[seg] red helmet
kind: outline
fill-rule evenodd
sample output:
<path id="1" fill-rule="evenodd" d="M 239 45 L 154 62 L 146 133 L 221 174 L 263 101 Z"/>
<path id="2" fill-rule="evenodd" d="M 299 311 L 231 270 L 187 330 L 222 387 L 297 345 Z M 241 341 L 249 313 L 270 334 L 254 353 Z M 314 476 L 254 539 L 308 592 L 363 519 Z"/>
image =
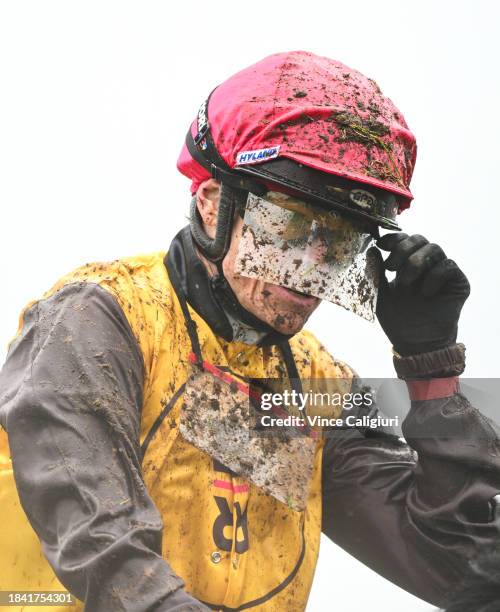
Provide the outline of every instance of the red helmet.
<path id="1" fill-rule="evenodd" d="M 372 80 L 339 62 L 302 51 L 273 54 L 234 75 L 216 88 L 202 106 L 190 129 L 178 161 L 178 169 L 192 180 L 193 194 L 202 181 L 212 176 L 228 184 L 251 189 L 253 179 L 268 186 L 277 185 L 317 200 L 321 203 L 352 211 L 390 229 L 397 229 L 395 215 L 409 206 L 412 196 L 409 187 L 416 157 L 416 141 L 400 112 Z M 365 183 L 366 189 L 360 189 L 359 183 Z"/>

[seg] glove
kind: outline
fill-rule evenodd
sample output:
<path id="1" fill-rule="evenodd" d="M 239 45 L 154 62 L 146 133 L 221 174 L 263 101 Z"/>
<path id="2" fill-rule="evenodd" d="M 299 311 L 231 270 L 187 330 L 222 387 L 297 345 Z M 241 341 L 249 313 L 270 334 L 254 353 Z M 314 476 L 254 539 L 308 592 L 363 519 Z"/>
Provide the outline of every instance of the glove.
<path id="1" fill-rule="evenodd" d="M 190 595 L 182 589 L 178 589 L 161 602 L 158 608 L 155 607 L 155 612 L 211 612 L 210 608 L 209 608 Z"/>
<path id="2" fill-rule="evenodd" d="M 430 243 L 422 236 L 417 234 L 410 236 L 404 233 L 394 233 L 385 235 L 377 240 L 377 247 L 390 253 L 384 264 L 381 253 L 377 250 L 381 271 L 376 313 L 379 322 L 397 352 L 403 357 L 436 350 L 450 346 L 456 342 L 459 316 L 463 305 L 470 292 L 470 286 L 466 277 L 454 261 L 448 259 L 442 249 L 436 244 Z M 389 283 L 386 277 L 384 269 L 397 272 L 395 278 Z"/>

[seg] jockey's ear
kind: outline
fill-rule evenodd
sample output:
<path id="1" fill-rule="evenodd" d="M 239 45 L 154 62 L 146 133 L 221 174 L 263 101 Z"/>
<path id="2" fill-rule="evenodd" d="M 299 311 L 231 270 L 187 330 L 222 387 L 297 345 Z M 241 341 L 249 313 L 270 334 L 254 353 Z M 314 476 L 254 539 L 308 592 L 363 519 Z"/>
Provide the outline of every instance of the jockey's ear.
<path id="1" fill-rule="evenodd" d="M 201 183 L 196 193 L 196 199 L 197 207 L 203 223 L 206 234 L 211 238 L 215 238 L 215 233 L 217 221 L 217 213 L 220 197 L 220 183 L 211 177 Z"/>

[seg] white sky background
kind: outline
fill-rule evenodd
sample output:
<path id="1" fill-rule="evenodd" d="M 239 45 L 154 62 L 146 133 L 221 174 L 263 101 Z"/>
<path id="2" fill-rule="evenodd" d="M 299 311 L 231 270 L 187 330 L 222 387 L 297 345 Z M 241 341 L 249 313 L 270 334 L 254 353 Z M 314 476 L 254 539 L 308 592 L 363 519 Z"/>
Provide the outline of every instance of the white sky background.
<path id="1" fill-rule="evenodd" d="M 16 330 L 19 311 L 27 301 L 41 294 L 60 276 L 82 263 L 165 249 L 178 229 L 184 225 L 189 203 L 188 181 L 176 171 L 175 163 L 189 125 L 200 104 L 215 85 L 238 70 L 276 51 L 303 49 L 335 58 L 375 79 L 401 110 L 418 138 L 419 156 L 412 186 L 416 201 L 400 219 L 406 232 L 419 232 L 441 245 L 462 267 L 471 280 L 472 294 L 463 312 L 459 338 L 467 344 L 468 376 L 491 377 L 500 375 L 498 352 L 500 296 L 498 278 L 499 206 L 498 173 L 500 132 L 497 114 L 500 107 L 499 72 L 499 6 L 497 2 L 444 0 L 336 2 L 276 0 L 245 2 L 181 2 L 88 0 L 84 2 L 3 0 L 0 4 L 0 175 L 2 290 L 0 305 L 0 352 Z M 324 539 L 308 611 L 428 611 L 433 609 L 375 575 Z M 309 322 L 333 354 L 349 363 L 363 376 L 392 376 L 390 345 L 380 328 L 326 303 Z"/>

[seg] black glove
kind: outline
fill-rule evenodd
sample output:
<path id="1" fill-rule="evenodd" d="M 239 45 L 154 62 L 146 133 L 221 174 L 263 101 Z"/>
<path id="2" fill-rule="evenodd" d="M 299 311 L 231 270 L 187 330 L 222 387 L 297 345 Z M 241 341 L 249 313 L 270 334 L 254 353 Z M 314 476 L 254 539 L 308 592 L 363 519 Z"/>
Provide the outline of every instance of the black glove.
<path id="1" fill-rule="evenodd" d="M 429 242 L 421 235 L 408 236 L 404 233 L 391 233 L 377 239 L 378 248 L 391 252 L 384 265 L 380 252 L 378 252 L 382 264 L 376 312 L 379 322 L 395 349 L 400 355 L 405 356 L 441 349 L 456 343 L 458 321 L 462 307 L 470 292 L 470 286 L 466 277 L 454 261 L 447 258 L 440 246 Z M 395 279 L 389 283 L 385 275 L 384 268 L 396 272 Z"/>

